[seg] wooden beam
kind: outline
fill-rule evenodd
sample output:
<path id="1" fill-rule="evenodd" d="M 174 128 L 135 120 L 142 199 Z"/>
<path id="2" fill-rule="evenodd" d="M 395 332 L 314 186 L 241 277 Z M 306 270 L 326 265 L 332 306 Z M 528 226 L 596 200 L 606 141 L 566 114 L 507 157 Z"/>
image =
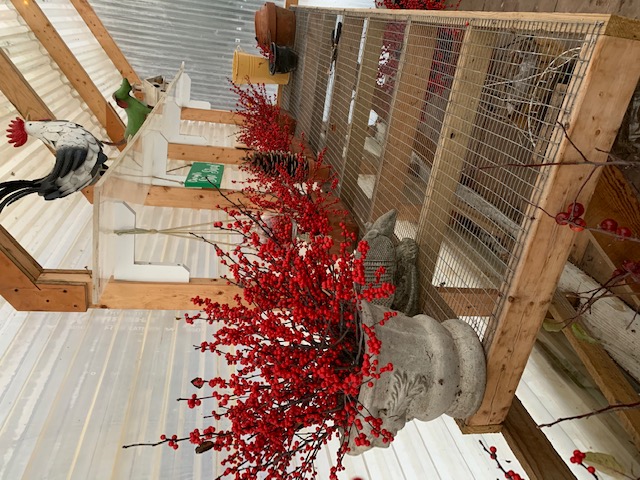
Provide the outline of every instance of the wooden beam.
<path id="1" fill-rule="evenodd" d="M 25 21 L 36 37 L 76 90 L 104 128 L 111 139 L 115 141 L 121 140 L 124 136 L 124 125 L 111 105 L 107 101 L 57 32 L 37 3 L 33 1 L 27 2 L 23 0 L 11 0 L 14 7 Z"/>
<path id="2" fill-rule="evenodd" d="M 638 402 L 639 397 L 632 385 L 628 382 L 618 367 L 601 345 L 588 343 L 575 337 L 572 328 L 564 328 L 562 331 L 610 405 Z M 630 409 L 615 412 L 624 428 L 630 436 L 636 447 L 640 450 L 640 410 Z M 567 299 L 557 291 L 549 308 L 556 321 L 564 322 L 568 319 L 577 317 L 576 321 L 584 328 L 576 311 Z"/>
<path id="3" fill-rule="evenodd" d="M 141 80 L 116 43 L 87 0 L 70 0 L 71 4 L 74 6 L 105 52 L 122 76 L 127 78 L 131 84 L 141 84 Z"/>
<path id="4" fill-rule="evenodd" d="M 244 121 L 243 117 L 232 111 L 209 109 L 211 110 L 187 107 L 183 107 L 181 111 L 181 119 L 184 120 L 209 122 L 212 123 L 241 125 Z"/>
<path id="5" fill-rule="evenodd" d="M 0 76 L 0 89 L 20 114 L 23 118 L 32 120 L 47 119 L 56 119 L 53 113 L 30 85 L 5 52 L 4 49 L 0 49 L 0 70 L 2 73 Z"/>
<path id="6" fill-rule="evenodd" d="M 241 199 L 246 203 L 246 199 L 241 191 L 227 191 L 223 193 L 230 199 L 225 199 L 221 193 L 214 189 L 192 189 L 180 187 L 156 186 L 152 185 L 149 190 L 145 201 L 145 205 L 179 208 L 202 209 L 218 209 L 218 206 L 233 206 L 229 200 L 234 201 Z"/>
<path id="7" fill-rule="evenodd" d="M 558 454 L 551 443 L 540 429 L 519 400 L 515 397 L 501 431 L 509 446 L 530 480 L 575 480 L 575 476 L 563 460 Z"/>
<path id="8" fill-rule="evenodd" d="M 456 316 L 490 316 L 494 313 L 499 297 L 499 291 L 494 289 L 471 288 L 453 287 L 435 287 L 435 291 L 451 308 L 455 313 Z"/>
<path id="9" fill-rule="evenodd" d="M 132 282 L 110 280 L 106 286 L 98 304 L 93 307 L 98 308 L 129 309 L 178 310 L 193 310 L 197 309 L 191 301 L 194 296 L 198 295 L 204 298 L 211 298 L 221 303 L 233 304 L 235 295 L 242 294 L 242 288 L 232 285 L 228 285 L 226 280 L 216 279 L 191 279 L 190 283 L 166 283 Z"/>
<path id="10" fill-rule="evenodd" d="M 54 276 L 44 277 L 45 272 L 36 260 L 13 238 L 7 230 L 0 226 L 0 282 L 0 295 L 18 311 L 87 311 L 89 286 L 85 278 L 79 279 L 75 277 L 62 281 Z"/>
<path id="11" fill-rule="evenodd" d="M 595 172 L 589 182 L 583 183 L 594 168 L 588 165 L 568 168 L 550 167 L 537 204 L 538 208 L 532 205 L 524 215 L 533 219 L 518 262 L 512 266 L 514 275 L 505 293 L 505 301 L 495 321 L 495 330 L 487 334 L 487 387 L 484 399 L 477 413 L 465 421 L 471 425 L 494 425 L 504 421 L 523 371 L 570 251 L 574 233 L 566 227 L 559 226 L 553 219 L 541 212 L 562 212 L 580 191 L 579 201 L 587 205 L 595 187 L 599 173 Z M 568 118 L 564 119 L 571 142 L 564 135 L 559 127 L 554 134 L 560 143 L 554 162 L 581 162 L 581 157 L 572 144 L 576 144 L 591 162 L 605 162 L 608 156 L 602 152 L 610 149 L 632 93 L 640 76 L 640 63 L 629 64 L 625 58 L 640 58 L 640 42 L 604 36 L 597 38 L 590 62 Z"/>
<path id="12" fill-rule="evenodd" d="M 217 163 L 237 165 L 243 164 L 249 152 L 243 149 L 238 149 L 231 147 L 225 147 L 204 145 L 193 145 L 169 143 L 168 148 L 168 159 L 178 160 Z"/>

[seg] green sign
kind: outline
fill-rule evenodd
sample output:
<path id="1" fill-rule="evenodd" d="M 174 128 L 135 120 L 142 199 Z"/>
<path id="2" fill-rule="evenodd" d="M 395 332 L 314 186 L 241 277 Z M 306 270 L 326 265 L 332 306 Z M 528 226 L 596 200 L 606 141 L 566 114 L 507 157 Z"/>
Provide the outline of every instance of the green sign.
<path id="1" fill-rule="evenodd" d="M 194 162 L 192 165 L 185 181 L 185 187 L 190 188 L 219 188 L 221 184 L 224 169 L 224 165 L 200 162 Z"/>

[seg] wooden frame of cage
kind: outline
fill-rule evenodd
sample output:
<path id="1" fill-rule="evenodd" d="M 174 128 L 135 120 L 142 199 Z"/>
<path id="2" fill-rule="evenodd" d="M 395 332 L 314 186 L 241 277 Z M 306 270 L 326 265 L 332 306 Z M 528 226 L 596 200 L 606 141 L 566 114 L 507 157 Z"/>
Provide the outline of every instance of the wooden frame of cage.
<path id="1" fill-rule="evenodd" d="M 437 214 L 455 205 L 454 193 L 461 171 L 460 151 L 466 148 L 463 140 L 469 137 L 470 124 L 459 121 L 478 99 L 495 38 L 481 27 L 489 22 L 507 20 L 536 20 L 535 28 L 544 28 L 542 22 L 602 22 L 602 28 L 566 125 L 566 137 L 559 127 L 552 133 L 560 140 L 554 162 L 580 162 L 581 156 L 570 144 L 574 142 L 591 161 L 605 162 L 625 110 L 640 75 L 640 66 L 636 64 L 630 72 L 625 60 L 640 56 L 640 22 L 614 16 L 593 15 L 471 12 L 380 10 L 373 11 L 356 9 L 334 10 L 312 7 L 300 7 L 297 11 L 318 15 L 313 20 L 316 32 L 306 32 L 299 54 L 306 58 L 308 48 L 315 49 L 318 41 L 308 42 L 309 37 L 322 35 L 326 28 L 317 22 L 328 20 L 321 15 L 343 15 L 343 37 L 349 25 L 362 28 L 363 20 L 375 25 L 396 19 L 410 24 L 412 20 L 461 19 L 467 30 L 463 40 L 425 196 L 427 200 L 419 211 L 420 225 L 428 226 L 431 234 L 423 236 L 419 228 L 416 240 L 423 249 L 437 252 L 442 241 L 442 224 L 447 221 L 446 216 Z M 502 293 L 504 302 L 495 319 L 495 326 L 486 343 L 488 370 L 487 392 L 479 411 L 460 425 L 468 432 L 487 432 L 500 430 L 511 407 L 520 378 L 554 294 L 558 279 L 574 242 L 574 232 L 559 228 L 555 221 L 530 207 L 524 217 L 535 218 L 523 246 L 523 253 L 507 288 Z M 410 102 L 411 98 L 423 98 L 426 91 L 425 73 L 429 67 L 433 46 L 420 41 L 410 33 L 404 36 L 401 57 L 411 56 L 413 63 L 400 61 L 396 78 L 400 78 L 392 102 L 402 101 L 403 109 L 392 106 L 387 119 L 387 133 L 383 152 L 393 151 L 392 161 L 408 161 L 412 149 L 420 106 Z M 330 108 L 327 137 L 335 130 L 366 129 L 373 88 L 352 74 L 353 65 L 357 64 L 359 38 L 353 38 L 338 54 L 334 95 L 349 99 L 353 87 L 356 98 L 350 125 L 345 124 L 349 101 Z M 575 197 L 590 169 L 582 167 L 567 169 L 549 167 L 548 180 L 542 191 L 538 206 L 549 212 L 562 211 Z M 421 255 L 421 286 L 429 292 L 422 305 L 429 314 L 442 319 L 455 315 L 448 302 L 430 283 L 436 259 Z M 362 71 L 378 63 L 381 28 L 373 27 L 374 35 L 368 29 L 358 70 Z M 314 111 L 317 103 L 306 100 L 296 114 L 300 130 L 318 127 L 321 112 Z M 344 145 L 345 153 L 337 152 L 343 162 L 360 162 L 364 138 L 347 133 Z M 379 180 L 373 195 L 372 205 L 362 222 L 371 221 L 383 212 L 377 201 L 384 184 Z M 580 201 L 586 204 L 594 191 L 601 168 L 597 170 L 580 193 Z M 303 65 L 304 73 L 317 71 L 323 53 L 313 52 Z M 348 170 L 342 179 L 343 189 L 356 185 Z M 378 177 L 385 178 L 384 171 L 392 167 L 384 154 Z M 342 144 L 326 140 L 328 148 L 343 149 Z M 302 87 L 312 85 L 314 81 L 302 76 Z M 357 208 L 358 202 L 343 198 L 346 204 Z M 428 25 L 417 23 L 417 29 L 430 29 Z"/>

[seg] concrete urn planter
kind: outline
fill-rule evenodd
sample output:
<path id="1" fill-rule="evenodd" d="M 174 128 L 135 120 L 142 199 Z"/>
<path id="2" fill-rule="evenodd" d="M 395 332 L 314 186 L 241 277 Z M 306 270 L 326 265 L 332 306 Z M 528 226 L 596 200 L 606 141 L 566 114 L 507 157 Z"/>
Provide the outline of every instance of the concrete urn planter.
<path id="1" fill-rule="evenodd" d="M 393 371 L 383 373 L 372 388 L 363 386 L 357 399 L 371 415 L 380 417 L 383 421 L 382 427 L 395 434 L 404 427 L 405 423 L 414 419 L 425 421 L 432 420 L 444 414 L 457 418 L 465 418 L 475 413 L 479 407 L 483 397 L 486 384 L 486 361 L 482 346 L 474 330 L 466 323 L 458 319 L 447 320 L 441 323 L 426 315 L 406 316 L 400 312 L 382 326 L 378 325 L 387 308 L 362 301 L 361 322 L 373 327 L 382 345 L 380 355 L 371 357 L 382 367 L 390 361 L 394 367 Z M 364 430 L 358 431 L 353 427 L 349 436 L 349 454 L 357 455 L 373 447 L 388 447 L 390 443 L 383 443 L 381 438 L 373 436 L 365 423 Z M 353 439 L 362 431 L 371 442 L 371 446 L 356 446 Z"/>

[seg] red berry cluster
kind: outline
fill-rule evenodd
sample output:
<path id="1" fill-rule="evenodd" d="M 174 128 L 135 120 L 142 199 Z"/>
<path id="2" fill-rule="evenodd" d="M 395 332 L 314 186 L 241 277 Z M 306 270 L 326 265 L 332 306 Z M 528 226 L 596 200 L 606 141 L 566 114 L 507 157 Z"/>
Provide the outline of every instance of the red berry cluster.
<path id="1" fill-rule="evenodd" d="M 178 442 L 179 444 L 179 440 L 177 436 L 178 435 L 174 435 L 169 438 L 165 435 L 164 434 L 160 436 L 160 440 L 164 442 L 167 442 L 167 445 L 171 448 L 175 450 L 179 448 Z"/>
<path id="2" fill-rule="evenodd" d="M 447 8 L 444 0 L 376 0 L 376 7 L 379 8 L 383 7 L 390 9 L 402 9 L 425 10 L 442 10 Z"/>
<path id="3" fill-rule="evenodd" d="M 268 95 L 264 84 L 249 84 L 243 87 L 231 83 L 231 90 L 238 95 L 237 114 L 244 119 L 239 128 L 238 140 L 245 144 L 249 147 L 261 151 L 289 151 L 294 133 L 294 124 L 292 119 L 283 113 L 273 98 Z"/>
<path id="4" fill-rule="evenodd" d="M 488 448 L 480 441 L 482 447 L 489 455 L 491 459 L 495 461 L 498 468 L 500 470 L 504 473 L 504 478 L 511 480 L 523 480 L 523 478 L 516 472 L 512 470 L 506 470 L 502 465 L 498 459 L 497 453 L 497 449 L 495 446 L 491 446 Z"/>
<path id="5" fill-rule="evenodd" d="M 614 219 L 608 218 L 600 221 L 599 228 L 602 230 L 610 232 L 615 234 L 623 239 L 631 237 L 634 234 L 630 228 L 623 226 L 619 226 L 617 222 Z"/>
<path id="6" fill-rule="evenodd" d="M 555 217 L 556 222 L 560 225 L 567 225 L 568 223 L 571 229 L 578 232 L 584 230 L 587 226 L 586 222 L 582 217 L 585 211 L 584 207 L 581 203 L 572 203 L 568 206 L 567 211 L 558 213 Z"/>
<path id="7" fill-rule="evenodd" d="M 391 284 L 365 284 L 364 263 L 369 246 L 362 241 L 353 252 L 354 237 L 342 222 L 343 237 L 335 254 L 330 217 L 346 214 L 335 207 L 336 195 L 321 189 L 317 177 L 323 166 L 322 154 L 304 179 L 290 174 L 280 166 L 276 176 L 248 164 L 244 166 L 256 180 L 243 189 L 244 202 L 224 209 L 231 220 L 215 223 L 216 228 L 227 230 L 241 238 L 240 244 L 228 251 L 214 245 L 220 260 L 230 271 L 229 282 L 244 287 L 234 304 L 221 304 L 212 299 L 196 297 L 192 300 L 203 312 L 186 316 L 187 323 L 202 321 L 219 325 L 212 338 L 194 347 L 202 352 L 224 357 L 235 373 L 227 377 L 193 378 L 192 385 L 208 392 L 181 399 L 191 408 L 203 405 L 206 398 L 214 400 L 215 406 L 206 412 L 215 420 L 224 420 L 180 439 L 174 436 L 168 443 L 174 449 L 181 440 L 198 446 L 196 452 L 211 450 L 225 453 L 225 474 L 240 479 L 258 478 L 261 472 L 269 479 L 306 479 L 315 476 L 313 462 L 321 446 L 336 436 L 341 438 L 336 465 L 330 473 L 333 480 L 343 468 L 342 459 L 348 450 L 347 433 L 353 428 L 359 431 L 356 443 L 366 445 L 375 436 L 388 443 L 394 438 L 382 425 L 382 420 L 369 414 L 358 402 L 359 389 L 371 387 L 382 374 L 393 369 L 391 364 L 379 365 L 375 357 L 382 347 L 374 329 L 360 323 L 358 305 L 360 300 L 382 298 L 394 292 Z M 293 224 L 305 241 L 292 234 Z M 271 221 L 273 214 L 286 221 Z M 382 321 L 388 321 L 392 316 L 390 312 Z M 360 348 L 366 342 L 369 351 Z"/>
<path id="8" fill-rule="evenodd" d="M 595 467 L 585 465 L 583 462 L 586 457 L 585 453 L 579 450 L 574 450 L 573 455 L 570 459 L 571 463 L 579 465 L 586 469 L 593 477 L 597 479 L 596 471 Z"/>

